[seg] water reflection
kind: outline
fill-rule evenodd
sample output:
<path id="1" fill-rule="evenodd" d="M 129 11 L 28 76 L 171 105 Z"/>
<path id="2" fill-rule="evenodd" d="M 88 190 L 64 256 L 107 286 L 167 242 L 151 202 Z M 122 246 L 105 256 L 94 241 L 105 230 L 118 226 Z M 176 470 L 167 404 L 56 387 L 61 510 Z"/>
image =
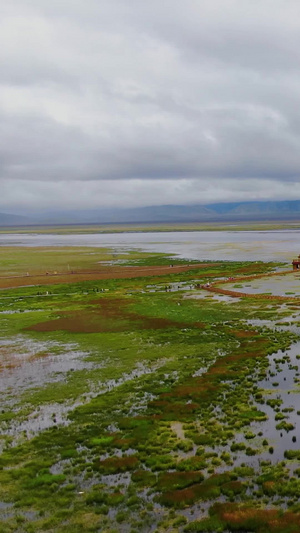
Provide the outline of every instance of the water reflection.
<path id="1" fill-rule="evenodd" d="M 241 280 L 237 281 L 232 284 L 227 283 L 221 286 L 223 288 L 227 290 L 237 290 L 235 291 L 251 294 L 269 294 L 279 296 L 288 296 L 295 297 L 300 296 L 300 278 L 299 273 L 290 272 L 290 274 L 278 275 L 270 277 L 258 278 L 252 281 L 246 280 L 244 282 Z"/>
<path id="2" fill-rule="evenodd" d="M 72 246 L 109 247 L 115 249 L 118 253 L 135 249 L 151 252 L 161 252 L 187 259 L 206 260 L 222 260 L 281 261 L 291 263 L 292 259 L 299 255 L 300 230 L 291 230 L 257 231 L 210 231 L 141 233 L 97 234 L 71 235 L 7 234 L 0 235 L 0 246 Z"/>

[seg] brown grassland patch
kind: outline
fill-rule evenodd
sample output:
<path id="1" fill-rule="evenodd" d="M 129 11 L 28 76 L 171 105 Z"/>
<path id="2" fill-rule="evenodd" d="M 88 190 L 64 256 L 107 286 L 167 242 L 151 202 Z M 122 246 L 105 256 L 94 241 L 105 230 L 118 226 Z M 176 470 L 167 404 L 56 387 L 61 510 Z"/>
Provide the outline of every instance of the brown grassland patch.
<path id="1" fill-rule="evenodd" d="M 163 276 L 170 274 L 174 274 L 202 268 L 207 268 L 207 265 L 201 264 L 167 266 L 142 266 L 136 267 L 132 266 L 124 267 L 116 267 L 112 266 L 108 268 L 100 265 L 98 270 L 92 271 L 81 270 L 70 272 L 62 272 L 24 276 L 0 277 L 0 288 L 12 288 L 36 285 L 48 285 L 72 283 L 78 283 L 84 281 L 93 281 L 115 279 L 120 279 L 144 277 Z M 211 263 L 210 267 L 221 266 L 217 263 Z"/>
<path id="2" fill-rule="evenodd" d="M 36 324 L 27 329 L 31 330 L 43 332 L 62 330 L 75 333 L 121 332 L 124 331 L 159 329 L 163 329 L 171 327 L 184 328 L 187 324 L 164 318 L 143 316 L 128 310 L 129 301 L 125 299 L 115 298 L 104 298 L 92 301 L 93 307 L 79 311 L 72 311 L 57 319 L 47 321 Z"/>

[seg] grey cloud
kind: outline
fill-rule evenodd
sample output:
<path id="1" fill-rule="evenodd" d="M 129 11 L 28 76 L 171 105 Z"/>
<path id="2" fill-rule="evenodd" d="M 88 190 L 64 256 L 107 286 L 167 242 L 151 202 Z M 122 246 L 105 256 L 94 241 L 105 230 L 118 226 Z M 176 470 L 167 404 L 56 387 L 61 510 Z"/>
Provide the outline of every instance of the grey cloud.
<path id="1" fill-rule="evenodd" d="M 96 196 L 100 205 L 139 205 L 153 203 L 213 201 L 216 184 L 225 200 L 259 195 L 261 199 L 296 194 L 300 163 L 300 99 L 299 86 L 300 24 L 298 14 L 298 2 L 290 0 L 271 1 L 205 0 L 200 1 L 154 0 L 150 3 L 94 0 L 21 0 L 12 0 L 4 7 L 0 27 L 0 185 L 2 189 L 2 205 L 14 205 L 10 190 L 15 189 L 16 205 L 39 205 L 44 190 L 46 205 L 61 201 L 94 204 Z M 81 186 L 85 188 L 85 195 L 75 193 Z M 72 201 L 67 191 L 70 185 L 74 192 Z M 292 193 L 289 184 L 296 184 Z"/>
<path id="2" fill-rule="evenodd" d="M 167 116 L 159 122 L 130 125 L 122 124 L 105 130 L 105 136 L 98 132 L 91 136 L 76 127 L 59 124 L 50 119 L 2 117 L 0 129 L 0 158 L 3 177 L 31 179 L 74 180 L 72 179 L 163 178 L 219 177 L 242 176 L 248 177 L 267 176 L 281 179 L 296 176 L 300 161 L 297 142 L 281 118 L 264 109 L 223 109 L 198 113 L 196 120 L 184 120 L 180 115 L 176 118 Z"/>

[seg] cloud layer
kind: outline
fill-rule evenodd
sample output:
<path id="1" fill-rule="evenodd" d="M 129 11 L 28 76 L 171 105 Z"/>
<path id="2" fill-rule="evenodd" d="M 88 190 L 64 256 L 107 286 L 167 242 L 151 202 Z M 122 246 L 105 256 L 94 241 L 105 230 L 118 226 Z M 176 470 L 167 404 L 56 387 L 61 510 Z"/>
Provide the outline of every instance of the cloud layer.
<path id="1" fill-rule="evenodd" d="M 130 206 L 260 199 L 285 199 L 300 198 L 299 172 L 300 166 L 300 31 L 299 4 L 297 0 L 185 0 L 153 0 L 149 2 L 114 0 L 10 0 L 2 9 L 0 30 L 0 209 L 10 211 L 47 208 Z"/>

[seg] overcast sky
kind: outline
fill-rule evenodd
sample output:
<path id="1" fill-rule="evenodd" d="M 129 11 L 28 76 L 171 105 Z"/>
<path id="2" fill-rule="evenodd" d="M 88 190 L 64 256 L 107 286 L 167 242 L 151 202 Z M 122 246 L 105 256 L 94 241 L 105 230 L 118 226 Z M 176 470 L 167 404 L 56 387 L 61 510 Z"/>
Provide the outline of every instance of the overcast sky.
<path id="1" fill-rule="evenodd" d="M 41 209 L 116 207 L 169 204 L 205 203 L 225 201 L 300 199 L 300 0 L 121 0 L 9 0 L 0 6 L 0 210 L 7 212 Z"/>

